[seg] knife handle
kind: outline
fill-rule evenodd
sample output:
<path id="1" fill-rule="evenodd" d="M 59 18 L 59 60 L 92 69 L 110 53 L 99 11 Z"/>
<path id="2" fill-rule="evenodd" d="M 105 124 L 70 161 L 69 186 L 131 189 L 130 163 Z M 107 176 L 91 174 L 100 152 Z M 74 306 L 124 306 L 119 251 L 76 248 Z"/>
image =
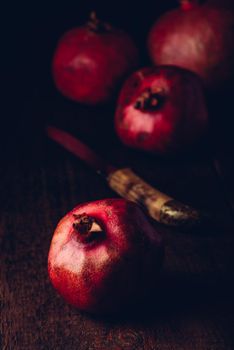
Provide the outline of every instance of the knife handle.
<path id="1" fill-rule="evenodd" d="M 107 180 L 111 188 L 121 196 L 137 203 L 145 209 L 151 217 L 161 223 L 169 226 L 191 228 L 201 223 L 201 214 L 196 210 L 175 200 L 167 195 L 154 188 L 145 182 L 130 169 L 128 168 L 123 169 L 119 169 L 109 174 Z"/>

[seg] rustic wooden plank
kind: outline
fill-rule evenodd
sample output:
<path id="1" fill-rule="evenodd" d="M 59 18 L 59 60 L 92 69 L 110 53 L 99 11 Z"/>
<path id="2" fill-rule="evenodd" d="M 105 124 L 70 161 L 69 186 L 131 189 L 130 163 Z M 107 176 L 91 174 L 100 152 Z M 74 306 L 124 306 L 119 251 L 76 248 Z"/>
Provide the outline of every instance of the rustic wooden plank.
<path id="1" fill-rule="evenodd" d="M 1 313 L 2 348 L 18 350 L 23 348 L 42 349 L 88 349 L 103 350 L 112 348 L 125 349 L 154 349 L 219 350 L 232 348 L 233 316 L 231 311 L 233 290 L 233 236 L 228 233 L 232 223 L 214 236 L 209 232 L 201 232 L 198 236 L 178 233 L 160 228 L 167 244 L 166 257 L 159 290 L 149 309 L 142 305 L 131 315 L 116 319 L 95 318 L 80 312 L 66 304 L 56 293 L 49 282 L 47 274 L 47 256 L 52 233 L 58 220 L 69 210 L 78 203 L 114 195 L 103 181 L 79 161 L 51 142 L 39 138 L 26 156 L 23 151 L 18 159 L 13 159 L 2 168 L 1 195 L 1 294 L 2 298 Z M 207 210 L 214 210 L 226 222 L 230 215 L 213 171 L 205 160 L 165 161 L 131 151 L 113 147 L 113 157 L 130 165 L 149 181 L 185 201 Z M 94 138 L 91 143 L 104 153 L 106 147 Z"/>

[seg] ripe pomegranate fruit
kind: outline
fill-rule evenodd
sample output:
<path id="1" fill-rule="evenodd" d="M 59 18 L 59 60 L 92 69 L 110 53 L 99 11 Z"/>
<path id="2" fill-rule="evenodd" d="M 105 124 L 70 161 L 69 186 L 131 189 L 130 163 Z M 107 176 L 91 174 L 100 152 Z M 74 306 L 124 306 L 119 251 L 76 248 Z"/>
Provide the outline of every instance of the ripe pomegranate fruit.
<path id="1" fill-rule="evenodd" d="M 96 104 L 105 102 L 111 98 L 119 85 L 128 73 L 132 71 L 137 66 L 138 60 L 138 51 L 132 39 L 124 32 L 114 28 L 109 24 L 99 21 L 92 12 L 90 21 L 85 25 L 69 31 L 60 39 L 53 58 L 52 67 L 53 76 L 55 84 L 59 91 L 67 97 L 81 103 L 92 104 Z"/>
<path id="2" fill-rule="evenodd" d="M 115 128 L 118 135 L 122 142 L 128 146 L 156 153 L 162 155 L 175 153 L 179 151 L 184 151 L 202 136 L 207 127 L 208 119 L 207 111 L 201 82 L 199 77 L 190 71 L 176 67 L 170 66 L 157 66 L 159 67 L 144 68 L 134 73 L 125 83 L 120 93 L 115 116 Z"/>
<path id="3" fill-rule="evenodd" d="M 148 47 L 150 56 L 153 62 L 157 65 L 174 65 L 189 69 L 200 75 L 208 88 L 215 89 L 219 88 L 234 75 L 234 47 L 233 43 L 234 31 L 234 12 L 227 8 L 226 4 L 222 7 L 217 4 L 218 2 L 207 1 L 203 4 L 199 4 L 199 0 L 180 0 L 180 8 L 170 11 L 164 15 L 153 25 L 148 37 Z"/>
<path id="4" fill-rule="evenodd" d="M 141 210 L 135 203 L 120 199 L 106 199 L 80 205 L 67 214 L 59 223 L 56 229 L 52 240 L 48 258 L 48 268 L 49 276 L 53 285 L 66 301 L 82 310 L 94 313 L 108 313 L 120 311 L 133 302 L 140 299 L 155 286 L 157 279 L 157 273 L 162 262 L 163 254 L 163 246 L 160 236 L 151 225 Z"/>

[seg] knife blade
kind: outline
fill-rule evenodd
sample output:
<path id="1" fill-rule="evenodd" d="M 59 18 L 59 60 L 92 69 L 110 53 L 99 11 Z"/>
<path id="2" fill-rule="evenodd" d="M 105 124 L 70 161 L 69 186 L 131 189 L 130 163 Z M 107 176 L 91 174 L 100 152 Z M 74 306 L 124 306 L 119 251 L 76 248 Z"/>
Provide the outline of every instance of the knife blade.
<path id="1" fill-rule="evenodd" d="M 69 133 L 53 126 L 47 126 L 46 131 L 48 137 L 86 163 L 98 173 L 104 176 L 111 189 L 121 196 L 138 204 L 154 219 L 163 224 L 169 226 L 188 229 L 200 225 L 203 220 L 203 215 L 197 210 L 176 200 L 148 184 L 137 175 L 129 168 L 119 168 L 107 163 L 86 145 Z"/>

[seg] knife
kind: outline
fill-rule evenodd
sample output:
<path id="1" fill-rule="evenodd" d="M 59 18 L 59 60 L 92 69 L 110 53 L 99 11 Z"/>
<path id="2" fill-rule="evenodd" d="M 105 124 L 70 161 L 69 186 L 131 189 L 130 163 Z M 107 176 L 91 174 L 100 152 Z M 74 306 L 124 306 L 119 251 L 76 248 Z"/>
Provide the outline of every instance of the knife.
<path id="1" fill-rule="evenodd" d="M 79 158 L 93 168 L 100 175 L 104 176 L 111 189 L 123 197 L 138 204 L 154 219 L 160 223 L 169 226 L 181 228 L 192 228 L 200 225 L 203 220 L 203 217 L 199 211 L 187 205 L 183 204 L 158 190 L 144 181 L 129 168 L 117 168 L 107 163 L 87 146 L 79 140 L 67 132 L 52 126 L 47 126 L 46 131 L 48 137 Z"/>

